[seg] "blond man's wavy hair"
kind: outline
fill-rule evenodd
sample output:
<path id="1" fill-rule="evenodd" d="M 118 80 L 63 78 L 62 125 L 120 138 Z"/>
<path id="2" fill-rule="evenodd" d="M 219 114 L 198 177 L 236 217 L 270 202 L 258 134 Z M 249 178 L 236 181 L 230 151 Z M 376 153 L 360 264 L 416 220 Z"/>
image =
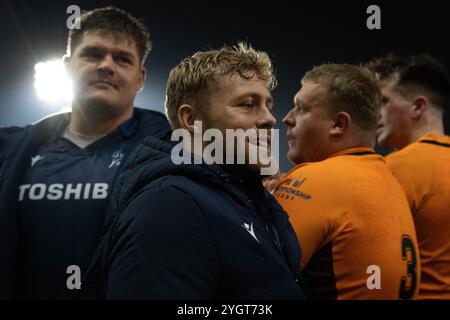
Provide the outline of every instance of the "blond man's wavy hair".
<path id="1" fill-rule="evenodd" d="M 254 50 L 250 45 L 240 42 L 236 46 L 226 47 L 216 50 L 198 52 L 190 57 L 184 59 L 175 67 L 171 71 L 168 79 L 166 92 L 165 109 L 168 118 L 172 128 L 178 128 L 180 125 L 178 119 L 178 110 L 181 105 L 188 104 L 195 106 L 197 108 L 203 108 L 208 107 L 208 97 L 218 83 L 223 77 L 237 74 L 245 79 L 251 79 L 256 76 L 260 79 L 266 82 L 269 90 L 273 90 L 277 86 L 277 81 L 274 72 L 272 63 L 267 53 Z"/>

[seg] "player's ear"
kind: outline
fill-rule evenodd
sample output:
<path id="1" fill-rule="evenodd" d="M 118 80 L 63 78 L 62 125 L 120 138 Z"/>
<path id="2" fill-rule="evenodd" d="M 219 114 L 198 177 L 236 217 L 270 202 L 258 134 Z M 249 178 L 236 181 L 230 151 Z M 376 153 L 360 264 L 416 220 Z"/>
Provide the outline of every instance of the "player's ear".
<path id="1" fill-rule="evenodd" d="M 69 67 L 70 61 L 71 61 L 70 56 L 69 57 L 66 53 L 65 55 L 63 55 L 62 59 L 61 59 L 63 63 L 66 70 L 69 71 Z"/>
<path id="2" fill-rule="evenodd" d="M 335 137 L 343 135 L 350 127 L 352 122 L 351 117 L 347 112 L 339 112 L 335 115 L 333 125 L 330 132 L 331 136 L 335 136 Z"/>
<path id="3" fill-rule="evenodd" d="M 417 96 L 413 99 L 410 111 L 411 115 L 411 118 L 415 120 L 419 119 L 422 115 L 429 107 L 429 103 L 428 99 L 424 96 L 422 95 L 418 95 L 420 96 Z"/>
<path id="4" fill-rule="evenodd" d="M 198 120 L 197 117 L 197 113 L 192 105 L 188 104 L 182 104 L 178 109 L 178 120 L 181 128 L 187 129 L 190 133 L 194 134 L 195 125 L 195 121 Z"/>
<path id="5" fill-rule="evenodd" d="M 138 84 L 137 91 L 138 92 L 142 91 L 142 89 L 143 89 L 147 74 L 147 71 L 145 67 L 143 66 L 142 66 L 140 71 Z"/>

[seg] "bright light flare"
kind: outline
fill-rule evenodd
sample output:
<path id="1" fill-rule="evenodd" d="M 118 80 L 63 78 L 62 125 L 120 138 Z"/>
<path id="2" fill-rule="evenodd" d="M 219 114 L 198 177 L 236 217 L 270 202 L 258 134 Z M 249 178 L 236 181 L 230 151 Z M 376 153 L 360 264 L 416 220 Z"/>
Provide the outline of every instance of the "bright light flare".
<path id="1" fill-rule="evenodd" d="M 40 62 L 35 65 L 35 74 L 34 76 L 35 80 L 34 85 L 36 90 L 37 96 L 41 99 L 53 104 L 59 105 L 62 107 L 70 106 L 73 97 L 72 88 L 72 82 L 66 72 L 63 62 L 60 60 L 53 60 L 45 62 Z"/>

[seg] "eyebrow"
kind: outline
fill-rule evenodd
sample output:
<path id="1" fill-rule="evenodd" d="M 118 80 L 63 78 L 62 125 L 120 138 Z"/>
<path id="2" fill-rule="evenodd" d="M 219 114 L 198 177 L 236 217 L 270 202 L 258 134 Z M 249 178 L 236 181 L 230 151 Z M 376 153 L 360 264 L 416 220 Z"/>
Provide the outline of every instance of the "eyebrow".
<path id="1" fill-rule="evenodd" d="M 115 49 L 111 50 L 109 48 L 99 45 L 90 45 L 92 46 L 87 46 L 81 49 L 81 52 L 92 51 L 103 51 L 103 52 L 107 51 L 111 51 L 115 54 L 116 54 L 129 57 L 129 58 L 133 58 L 134 56 L 131 52 L 123 50 L 119 50 Z"/>
<path id="2" fill-rule="evenodd" d="M 266 99 L 269 103 L 273 103 L 274 98 L 270 95 L 266 96 L 264 96 L 259 93 L 253 92 L 249 92 L 240 95 L 235 98 L 235 100 L 239 100 L 243 98 L 249 97 L 261 99 L 260 98 Z"/>

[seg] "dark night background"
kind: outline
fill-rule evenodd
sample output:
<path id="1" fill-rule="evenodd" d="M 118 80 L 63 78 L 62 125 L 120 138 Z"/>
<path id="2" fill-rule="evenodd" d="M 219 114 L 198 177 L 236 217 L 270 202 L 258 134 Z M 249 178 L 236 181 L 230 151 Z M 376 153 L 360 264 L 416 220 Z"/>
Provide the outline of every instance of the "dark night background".
<path id="1" fill-rule="evenodd" d="M 269 52 L 274 62 L 280 86 L 274 90 L 275 112 L 280 130 L 280 156 L 283 172 L 293 166 L 285 159 L 287 144 L 284 135 L 286 127 L 281 121 L 284 114 L 291 108 L 293 96 L 299 90 L 299 82 L 303 74 L 314 66 L 325 62 L 348 63 L 359 63 L 392 51 L 399 54 L 430 53 L 450 67 L 450 45 L 446 31 L 448 27 L 448 15 L 443 1 L 429 1 L 417 3 L 408 1 L 389 2 L 379 1 L 291 1 L 279 0 L 268 3 L 260 1 L 136 1 L 132 0 L 112 1 L 22 1 L 0 0 L 0 33 L 1 37 L 0 62 L 0 126 L 23 125 L 33 122 L 48 114 L 58 111 L 37 98 L 34 87 L 34 65 L 38 62 L 62 56 L 65 50 L 67 33 L 66 21 L 69 16 L 65 9 L 72 4 L 76 4 L 83 10 L 112 4 L 144 20 L 151 35 L 154 48 L 147 61 L 148 76 L 144 91 L 139 94 L 135 105 L 163 111 L 165 85 L 170 69 L 182 58 L 199 50 L 221 47 L 225 44 L 234 44 L 240 40 L 248 41 L 256 49 Z M 368 30 L 366 26 L 367 8 L 371 3 L 381 7 L 381 30 Z"/>

